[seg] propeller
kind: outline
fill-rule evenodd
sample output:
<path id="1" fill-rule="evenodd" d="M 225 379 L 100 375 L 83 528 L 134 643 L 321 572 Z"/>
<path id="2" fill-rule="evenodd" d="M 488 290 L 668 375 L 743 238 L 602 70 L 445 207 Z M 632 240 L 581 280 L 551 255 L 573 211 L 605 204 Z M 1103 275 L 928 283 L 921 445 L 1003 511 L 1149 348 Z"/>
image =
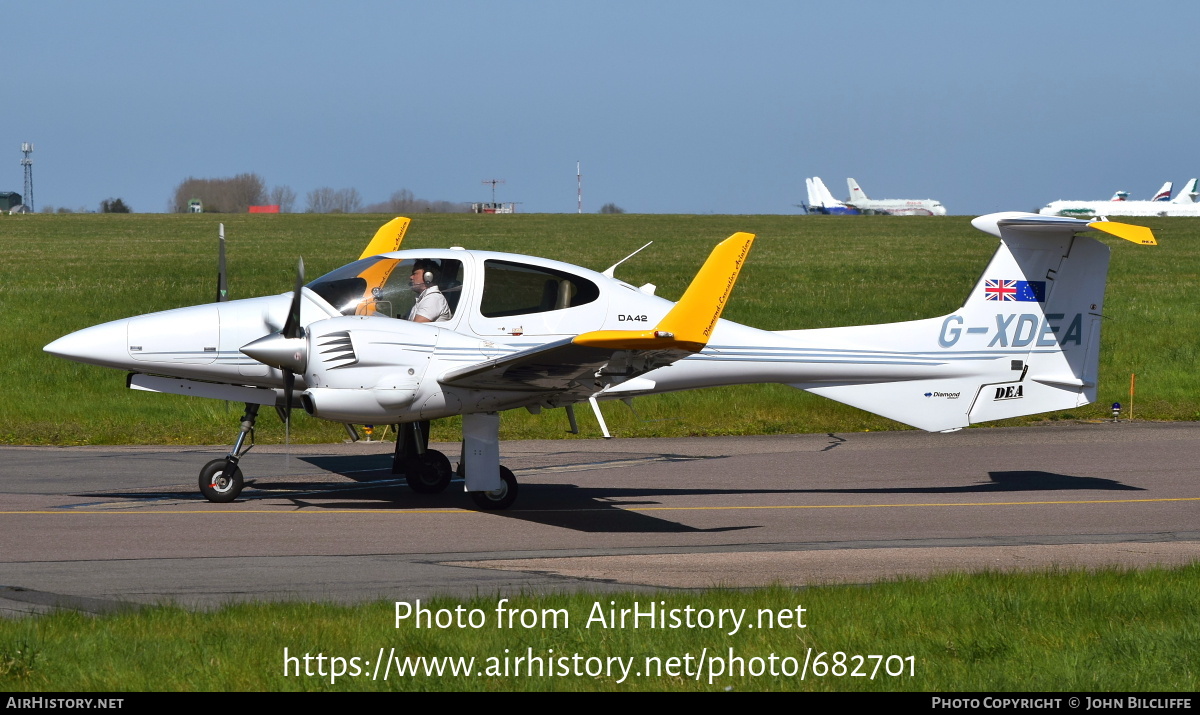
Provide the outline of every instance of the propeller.
<path id="1" fill-rule="evenodd" d="M 300 320 L 301 299 L 304 282 L 304 265 L 301 257 L 298 264 L 295 286 L 285 322 L 281 330 L 258 339 L 242 347 L 241 352 L 258 361 L 281 370 L 284 378 L 285 402 L 286 418 L 290 422 L 296 373 L 305 373 L 307 363 L 308 345 Z"/>
<path id="2" fill-rule="evenodd" d="M 218 278 L 217 281 L 217 293 L 216 302 L 224 302 L 228 301 L 225 246 L 225 241 L 224 226 L 222 222 L 219 226 Z"/>

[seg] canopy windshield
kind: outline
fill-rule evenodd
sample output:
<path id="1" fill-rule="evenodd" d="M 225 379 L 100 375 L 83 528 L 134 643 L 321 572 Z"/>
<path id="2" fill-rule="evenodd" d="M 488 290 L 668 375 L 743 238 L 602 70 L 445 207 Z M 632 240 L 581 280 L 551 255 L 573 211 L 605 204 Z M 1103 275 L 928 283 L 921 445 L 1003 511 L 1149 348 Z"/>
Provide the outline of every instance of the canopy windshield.
<path id="1" fill-rule="evenodd" d="M 402 259 L 374 256 L 354 262 L 322 276 L 309 283 L 307 287 L 319 295 L 344 315 L 376 315 L 406 319 L 422 289 L 434 285 L 442 292 L 453 312 L 461 296 L 463 264 L 456 260 L 412 257 Z M 431 274 L 429 282 L 421 280 L 422 286 L 414 289 L 411 278 L 417 268 L 423 276 L 427 272 Z"/>

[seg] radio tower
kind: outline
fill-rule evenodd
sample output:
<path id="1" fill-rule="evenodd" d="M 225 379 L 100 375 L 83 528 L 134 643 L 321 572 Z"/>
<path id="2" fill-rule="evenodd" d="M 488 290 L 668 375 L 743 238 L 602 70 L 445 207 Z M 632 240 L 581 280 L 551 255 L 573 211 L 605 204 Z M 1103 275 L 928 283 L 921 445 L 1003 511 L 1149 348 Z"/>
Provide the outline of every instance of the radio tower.
<path id="1" fill-rule="evenodd" d="M 30 212 L 34 211 L 33 193 L 32 162 L 30 155 L 34 149 L 32 143 L 22 143 L 21 147 L 24 157 L 20 164 L 24 167 L 24 193 L 23 202 L 28 208 Z"/>
<path id="2" fill-rule="evenodd" d="M 582 194 L 581 171 L 581 164 L 577 160 L 577 192 L 578 196 L 577 203 L 577 213 L 582 214 Z"/>
<path id="3" fill-rule="evenodd" d="M 495 204 L 495 186 L 498 184 L 504 184 L 506 180 L 502 179 L 491 179 L 489 180 L 484 180 L 480 183 L 485 184 L 490 184 L 492 188 L 492 203 Z"/>

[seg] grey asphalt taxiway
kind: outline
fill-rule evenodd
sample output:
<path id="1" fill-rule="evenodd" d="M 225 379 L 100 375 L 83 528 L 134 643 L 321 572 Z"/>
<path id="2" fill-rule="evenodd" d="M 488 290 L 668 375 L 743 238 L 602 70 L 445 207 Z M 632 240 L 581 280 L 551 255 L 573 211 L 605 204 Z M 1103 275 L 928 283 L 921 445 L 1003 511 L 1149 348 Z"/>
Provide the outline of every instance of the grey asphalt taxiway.
<path id="1" fill-rule="evenodd" d="M 210 504 L 196 490 L 201 465 L 225 453 L 219 447 L 0 447 L 0 613 L 15 615 L 65 607 L 95 613 L 161 601 L 206 609 L 237 601 L 294 599 L 348 602 L 578 590 L 738 587 L 870 581 L 959 570 L 1175 565 L 1200 561 L 1200 423 L 1109 423 L 1062 423 L 1046 427 L 970 429 L 950 434 L 904 432 L 667 439 L 562 440 L 503 443 L 502 456 L 521 482 L 520 500 L 507 512 L 477 512 L 457 481 L 443 495 L 417 495 L 389 472 L 391 443 L 257 447 L 241 461 L 249 485 L 234 504 Z M 456 460 L 457 445 L 435 445 Z"/>

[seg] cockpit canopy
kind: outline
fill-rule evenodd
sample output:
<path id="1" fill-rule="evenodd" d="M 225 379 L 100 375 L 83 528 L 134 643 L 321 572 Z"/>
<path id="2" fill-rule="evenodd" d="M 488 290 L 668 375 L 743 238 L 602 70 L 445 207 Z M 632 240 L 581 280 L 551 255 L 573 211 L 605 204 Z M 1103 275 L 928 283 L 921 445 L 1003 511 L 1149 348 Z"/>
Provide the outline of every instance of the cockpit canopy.
<path id="1" fill-rule="evenodd" d="M 457 313 L 465 282 L 475 280 L 466 275 L 464 262 L 456 259 L 415 256 L 400 258 L 381 255 L 367 258 L 348 264 L 309 283 L 308 287 L 344 315 L 375 315 L 411 320 L 411 311 L 424 287 L 436 286 L 445 298 L 453 318 Z M 599 287 L 590 279 L 553 267 L 497 258 L 482 260 L 482 293 L 471 301 L 478 302 L 478 315 L 484 318 L 497 318 L 554 312 L 591 303 L 599 298 Z"/>
<path id="2" fill-rule="evenodd" d="M 311 282 L 307 287 L 319 295 L 344 315 L 376 315 L 407 319 L 421 290 L 426 286 L 437 286 L 445 297 L 452 313 L 456 310 L 462 294 L 463 276 L 463 263 L 457 260 L 422 258 L 389 258 L 385 256 L 374 256 L 346 265 Z M 417 269 L 422 273 L 421 286 L 414 290 L 411 277 Z"/>

